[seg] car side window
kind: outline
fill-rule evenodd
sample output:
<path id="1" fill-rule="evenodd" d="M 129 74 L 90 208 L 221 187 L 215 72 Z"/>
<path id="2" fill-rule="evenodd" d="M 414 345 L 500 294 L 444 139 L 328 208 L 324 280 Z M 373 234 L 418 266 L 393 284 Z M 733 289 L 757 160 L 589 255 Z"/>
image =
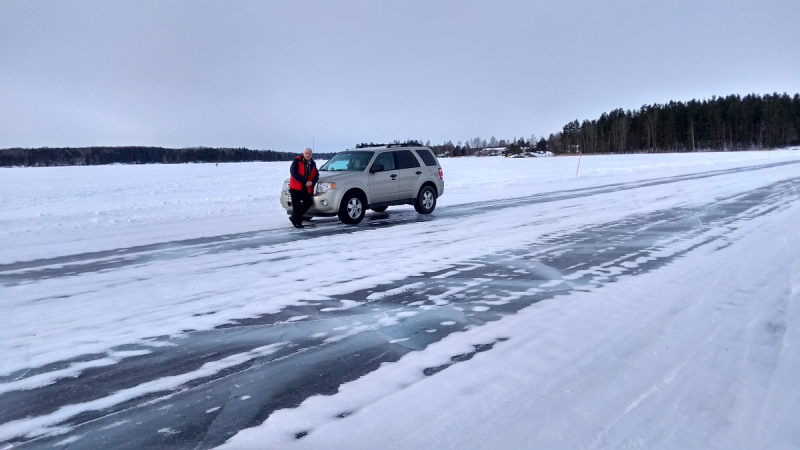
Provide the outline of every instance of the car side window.
<path id="1" fill-rule="evenodd" d="M 421 150 L 416 150 L 417 154 L 418 154 L 425 164 L 427 166 L 436 166 L 437 164 L 436 160 L 432 153 L 428 150 L 423 149 Z"/>
<path id="2" fill-rule="evenodd" d="M 420 167 L 419 162 L 410 150 L 400 150 L 395 152 L 398 160 L 399 169 L 404 169 Z"/>
<path id="3" fill-rule="evenodd" d="M 379 154 L 373 163 L 373 167 L 378 165 L 382 165 L 384 171 L 395 170 L 395 162 L 393 152 L 386 152 Z"/>

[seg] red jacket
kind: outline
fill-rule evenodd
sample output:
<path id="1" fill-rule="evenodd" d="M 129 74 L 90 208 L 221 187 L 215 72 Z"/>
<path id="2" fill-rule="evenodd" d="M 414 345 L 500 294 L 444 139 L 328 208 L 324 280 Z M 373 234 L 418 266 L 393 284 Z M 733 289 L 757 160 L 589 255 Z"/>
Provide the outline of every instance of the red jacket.
<path id="1" fill-rule="evenodd" d="M 299 190 L 307 189 L 308 193 L 313 193 L 314 185 L 319 177 L 315 162 L 312 160 L 306 161 L 302 154 L 296 157 L 290 168 L 290 189 Z M 308 180 L 312 182 L 312 186 L 304 186 Z M 309 173 L 306 173 L 307 169 Z"/>

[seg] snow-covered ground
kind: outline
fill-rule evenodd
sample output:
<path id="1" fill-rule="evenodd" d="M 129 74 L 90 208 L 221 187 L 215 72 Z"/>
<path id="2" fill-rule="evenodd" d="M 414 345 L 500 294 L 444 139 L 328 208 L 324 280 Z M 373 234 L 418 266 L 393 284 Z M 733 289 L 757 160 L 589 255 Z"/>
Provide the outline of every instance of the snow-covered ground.
<path id="1" fill-rule="evenodd" d="M 279 203 L 279 193 L 283 182 L 288 176 L 288 162 L 269 163 L 158 165 L 125 165 L 37 168 L 0 168 L 0 239 L 4 244 L 0 263 L 43 258 L 204 236 L 213 236 L 285 226 L 288 222 Z M 796 159 L 800 151 L 781 151 L 646 155 L 583 156 L 579 176 L 575 177 L 579 158 L 571 157 L 510 160 L 501 157 L 442 159 L 447 191 L 438 204 L 443 206 L 629 181 Z"/>
<path id="2" fill-rule="evenodd" d="M 324 219 L 308 231 L 291 229 L 277 197 L 289 163 L 0 169 L 0 281 L 2 285 L 0 344 L 0 396 L 31 391 L 151 353 L 179 338 L 247 318 L 334 301 L 345 311 L 409 292 L 423 300 L 382 311 L 373 319 L 362 317 L 316 333 L 323 347 L 366 332 L 384 333 L 388 345 L 411 345 L 413 338 L 388 336 L 399 324 L 448 307 L 475 318 L 531 295 L 552 291 L 561 293 L 478 327 L 478 320 L 342 386 L 336 395 L 307 398 L 299 407 L 275 411 L 260 426 L 242 431 L 225 445 L 231 448 L 618 448 L 798 448 L 800 432 L 793 419 L 800 411 L 798 304 L 800 297 L 800 237 L 795 230 L 800 208 L 800 150 L 786 151 L 583 157 L 576 179 L 577 158 L 510 159 L 500 158 L 442 159 L 447 189 L 430 220 L 418 221 L 409 206 L 371 217 L 355 229 Z M 173 390 L 254 359 L 265 358 L 295 344 L 278 341 L 222 357 L 205 365 L 32 415 L 0 419 L 0 442 L 73 432 L 72 418 L 124 404 L 138 397 Z M 654 236 L 636 252 L 596 264 L 588 257 L 558 271 L 541 261 L 584 247 L 589 257 L 614 250 L 585 236 L 628 223 L 631 239 Z M 519 270 L 506 290 L 474 295 L 495 274 L 471 275 L 471 271 L 515 250 L 524 252 L 511 258 L 539 261 Z M 442 365 L 489 342 L 494 346 L 429 377 L 423 369 Z M 427 293 L 429 283 L 458 278 L 465 285 Z M 86 433 L 60 435 L 74 446 L 88 439 Z M 478 305 L 465 310 L 456 302 L 471 295 Z M 283 323 L 307 323 L 315 318 L 297 314 Z M 430 333 L 456 324 L 443 319 Z M 256 390 L 240 398 L 253 402 L 259 398 Z M 165 427 L 167 437 L 184 431 Z M 647 228 L 661 223 L 660 235 Z M 225 411 L 224 404 L 202 410 Z"/>

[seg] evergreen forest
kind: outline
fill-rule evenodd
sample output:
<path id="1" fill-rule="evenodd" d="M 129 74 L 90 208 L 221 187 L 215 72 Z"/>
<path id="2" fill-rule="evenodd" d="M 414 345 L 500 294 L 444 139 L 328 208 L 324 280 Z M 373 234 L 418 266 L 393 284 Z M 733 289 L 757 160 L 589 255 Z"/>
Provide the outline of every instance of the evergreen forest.
<path id="1" fill-rule="evenodd" d="M 563 126 L 562 130 L 551 134 L 546 138 L 532 135 L 528 138 L 498 139 L 493 136 L 489 140 L 478 137 L 456 142 L 448 141 L 441 144 L 424 143 L 440 156 L 451 157 L 482 155 L 485 149 L 506 149 L 505 156 L 527 152 L 551 152 L 556 155 L 586 153 L 594 154 L 749 150 L 769 149 L 800 145 L 800 95 L 776 94 L 764 96 L 753 94 L 742 97 L 737 95 L 685 102 L 674 101 L 664 104 L 645 105 L 635 110 L 616 109 L 594 120 L 572 121 Z M 413 144 L 423 140 L 410 140 Z M 358 146 L 374 145 L 363 143 Z"/>
<path id="2" fill-rule="evenodd" d="M 708 100 L 645 105 L 637 110 L 626 110 L 618 109 L 602 114 L 597 120 L 572 121 L 565 125 L 561 131 L 550 136 L 548 146 L 555 153 L 578 153 L 674 152 L 742 150 L 785 147 L 800 144 L 800 95 L 776 94 L 762 96 L 758 95 L 715 97 Z"/>

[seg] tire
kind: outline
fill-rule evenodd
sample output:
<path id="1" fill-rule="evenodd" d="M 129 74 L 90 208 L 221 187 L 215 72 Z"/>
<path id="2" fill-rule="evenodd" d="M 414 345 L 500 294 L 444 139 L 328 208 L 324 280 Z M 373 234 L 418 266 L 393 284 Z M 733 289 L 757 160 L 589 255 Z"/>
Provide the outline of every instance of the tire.
<path id="1" fill-rule="evenodd" d="M 386 206 L 381 206 L 379 207 L 374 207 L 370 209 L 375 212 L 381 213 L 386 211 L 388 207 Z"/>
<path id="2" fill-rule="evenodd" d="M 430 186 L 423 186 L 419 192 L 416 200 L 414 206 L 415 210 L 420 214 L 430 214 L 435 209 L 436 205 L 436 193 L 434 189 Z"/>
<path id="3" fill-rule="evenodd" d="M 358 224 L 363 220 L 365 213 L 365 202 L 362 197 L 355 193 L 347 193 L 342 200 L 338 214 L 338 216 L 341 222 L 347 224 Z"/>

